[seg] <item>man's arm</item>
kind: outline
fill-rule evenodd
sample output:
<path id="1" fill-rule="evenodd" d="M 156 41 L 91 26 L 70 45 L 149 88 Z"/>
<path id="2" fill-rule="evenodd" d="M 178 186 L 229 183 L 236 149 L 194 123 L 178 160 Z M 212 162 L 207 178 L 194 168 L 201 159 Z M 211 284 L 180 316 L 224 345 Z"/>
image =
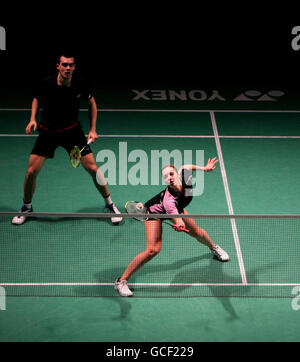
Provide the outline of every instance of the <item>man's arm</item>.
<path id="1" fill-rule="evenodd" d="M 31 110 L 31 114 L 30 121 L 27 126 L 25 131 L 27 135 L 28 134 L 31 134 L 31 129 L 33 126 L 33 130 L 36 131 L 37 127 L 37 120 L 36 120 L 39 109 L 39 103 L 37 98 L 33 98 Z"/>
<path id="2" fill-rule="evenodd" d="M 88 139 L 92 139 L 92 143 L 93 142 L 98 138 L 98 136 L 96 129 L 97 113 L 97 105 L 94 97 L 91 97 L 88 102 L 88 112 L 90 120 L 90 130 L 88 135 Z"/>

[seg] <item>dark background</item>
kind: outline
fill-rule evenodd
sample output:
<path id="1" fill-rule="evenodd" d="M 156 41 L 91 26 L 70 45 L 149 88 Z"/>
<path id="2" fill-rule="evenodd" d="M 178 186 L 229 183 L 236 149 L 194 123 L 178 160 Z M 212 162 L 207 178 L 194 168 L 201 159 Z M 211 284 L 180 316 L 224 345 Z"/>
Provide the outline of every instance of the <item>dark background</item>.
<path id="1" fill-rule="evenodd" d="M 212 11 L 200 11 L 197 7 L 186 9 L 177 8 L 175 12 L 163 12 L 156 8 L 150 9 L 146 5 L 136 13 L 124 14 L 122 9 L 107 12 L 90 8 L 98 15 L 93 18 L 85 17 L 85 22 L 79 21 L 78 15 L 67 22 L 63 16 L 46 16 L 47 10 L 43 11 L 43 17 L 37 16 L 30 19 L 25 16 L 21 19 L 1 17 L 0 24 L 6 28 L 7 42 L 7 50 L 0 52 L 1 70 L 1 87 L 29 84 L 35 79 L 55 70 L 56 54 L 63 49 L 72 49 L 80 61 L 78 65 L 79 70 L 100 87 L 155 83 L 213 86 L 220 85 L 231 87 L 235 85 L 264 85 L 297 87 L 299 80 L 300 51 L 293 50 L 290 43 L 294 37 L 291 33 L 293 26 L 300 25 L 300 21 L 293 20 L 293 10 L 285 16 L 279 11 L 276 16 L 270 11 L 264 16 L 257 8 L 250 12 L 246 5 L 236 13 L 231 12 L 221 17 L 223 9 L 218 12 L 219 17 Z M 62 3 L 62 7 L 68 7 L 71 3 Z"/>

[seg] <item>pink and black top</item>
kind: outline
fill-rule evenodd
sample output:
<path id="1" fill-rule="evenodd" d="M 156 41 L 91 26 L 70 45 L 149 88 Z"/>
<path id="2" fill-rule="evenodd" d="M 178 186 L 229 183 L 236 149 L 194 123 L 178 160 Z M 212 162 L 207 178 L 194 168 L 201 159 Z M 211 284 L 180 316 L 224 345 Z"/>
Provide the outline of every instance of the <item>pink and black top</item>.
<path id="1" fill-rule="evenodd" d="M 183 168 L 180 175 L 181 179 L 182 187 L 182 191 L 179 193 L 171 189 L 169 186 L 158 194 L 146 202 L 145 205 L 150 213 L 157 214 L 179 214 L 183 213 L 183 209 L 191 202 L 193 197 L 192 190 L 192 171 L 187 169 Z"/>

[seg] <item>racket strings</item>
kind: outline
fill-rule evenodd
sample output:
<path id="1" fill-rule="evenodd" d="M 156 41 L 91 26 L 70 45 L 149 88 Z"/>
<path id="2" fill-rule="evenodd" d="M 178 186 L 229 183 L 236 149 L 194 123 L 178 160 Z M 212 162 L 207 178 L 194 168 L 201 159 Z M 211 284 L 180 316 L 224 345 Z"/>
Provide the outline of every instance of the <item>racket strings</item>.
<path id="1" fill-rule="evenodd" d="M 75 168 L 76 168 L 80 165 L 81 155 L 82 151 L 92 142 L 92 139 L 89 139 L 86 145 L 80 150 L 78 146 L 74 146 L 70 153 L 70 159 L 71 165 Z"/>
<path id="2" fill-rule="evenodd" d="M 134 201 L 128 201 L 125 206 L 127 213 L 134 214 L 144 214 L 148 213 L 146 208 L 142 203 Z M 145 218 L 142 217 L 137 219 L 141 220 L 147 220 L 147 218 L 146 218 Z"/>
<path id="3" fill-rule="evenodd" d="M 70 161 L 72 166 L 76 168 L 77 167 L 79 166 L 81 157 L 81 152 L 78 146 L 75 146 L 72 150 L 70 154 Z"/>

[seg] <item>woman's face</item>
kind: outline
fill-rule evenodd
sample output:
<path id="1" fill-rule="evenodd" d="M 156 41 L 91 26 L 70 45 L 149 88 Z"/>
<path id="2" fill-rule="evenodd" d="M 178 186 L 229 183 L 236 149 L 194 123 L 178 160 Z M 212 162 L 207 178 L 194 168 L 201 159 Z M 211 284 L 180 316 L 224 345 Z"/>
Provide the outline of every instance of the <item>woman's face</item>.
<path id="1" fill-rule="evenodd" d="M 179 176 L 176 170 L 172 167 L 167 167 L 163 169 L 162 174 L 163 179 L 165 183 L 166 184 L 172 187 L 180 184 L 180 181 Z"/>

